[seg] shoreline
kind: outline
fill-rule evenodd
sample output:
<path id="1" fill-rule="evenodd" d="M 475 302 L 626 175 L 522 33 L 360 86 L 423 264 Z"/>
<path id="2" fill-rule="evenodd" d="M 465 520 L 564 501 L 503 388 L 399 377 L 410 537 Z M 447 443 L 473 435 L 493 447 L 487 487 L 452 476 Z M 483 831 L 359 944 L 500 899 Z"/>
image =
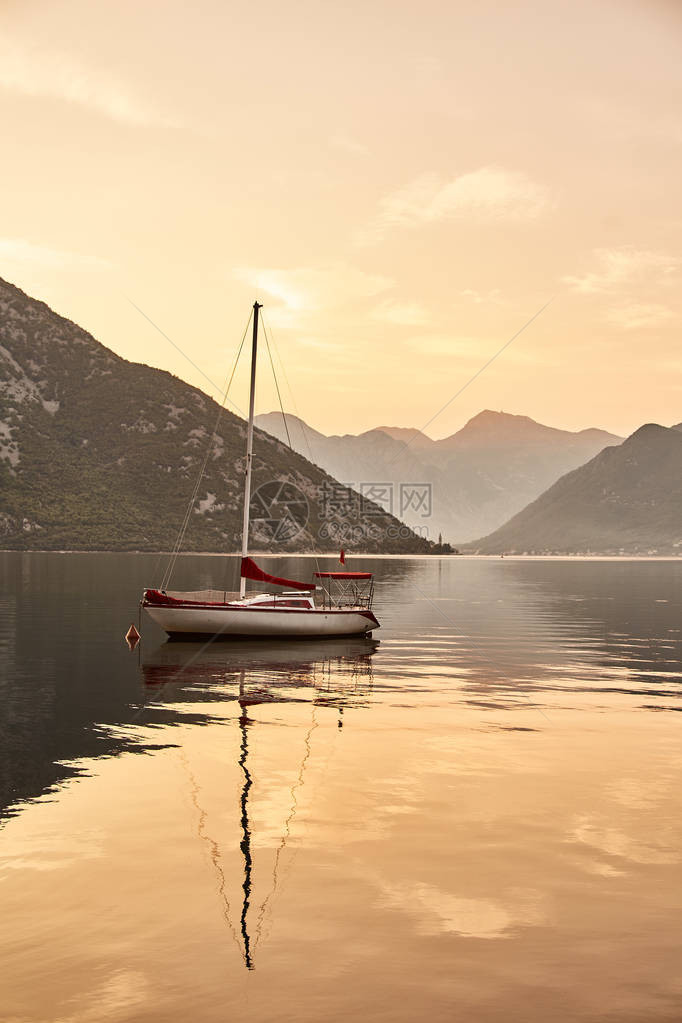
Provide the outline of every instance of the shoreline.
<path id="1" fill-rule="evenodd" d="M 420 560 L 425 561 L 442 560 L 455 561 L 466 560 L 489 561 L 666 561 L 676 562 L 682 560 L 682 551 L 678 554 L 589 554 L 585 553 L 555 554 L 427 554 L 408 553 L 402 554 L 362 553 L 345 553 L 346 561 L 362 559 L 391 560 Z M 21 550 L 0 548 L 0 554 L 35 555 L 102 555 L 166 557 L 175 556 L 169 551 L 129 550 L 91 550 L 45 549 Z M 333 558 L 338 561 L 338 551 L 324 552 L 291 552 L 275 553 L 267 551 L 253 551 L 248 555 L 257 558 L 293 558 L 314 560 Z M 181 558 L 191 557 L 214 558 L 241 558 L 241 552 L 186 552 L 176 554 Z"/>

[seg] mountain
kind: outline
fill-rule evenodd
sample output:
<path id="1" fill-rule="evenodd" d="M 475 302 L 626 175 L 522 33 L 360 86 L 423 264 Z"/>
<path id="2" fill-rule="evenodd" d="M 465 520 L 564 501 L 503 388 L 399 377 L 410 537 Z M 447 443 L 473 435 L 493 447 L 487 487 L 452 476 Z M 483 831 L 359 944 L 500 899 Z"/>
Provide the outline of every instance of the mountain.
<path id="1" fill-rule="evenodd" d="M 288 436 L 284 424 L 281 412 L 272 412 L 255 416 L 255 423 L 258 428 L 288 445 L 290 440 L 292 449 L 302 454 L 315 464 L 314 454 L 319 444 L 329 439 L 306 424 L 303 420 L 292 414 L 286 414 L 286 426 L 288 430 Z"/>
<path id="2" fill-rule="evenodd" d="M 189 519 L 184 549 L 228 552 L 240 546 L 245 422 L 225 410 L 219 415 L 219 406 L 205 394 L 168 373 L 124 360 L 97 342 L 89 333 L 0 279 L 0 547 L 7 549 L 172 549 L 205 457 L 207 467 Z M 251 545 L 255 548 L 275 550 L 352 549 L 394 552 L 428 552 L 429 545 L 372 502 L 363 503 L 315 465 L 258 429 L 255 435 Z"/>
<path id="3" fill-rule="evenodd" d="M 431 540 L 437 540 L 439 532 L 446 534 L 446 527 L 458 518 L 458 507 L 450 505 L 449 484 L 435 465 L 424 458 L 417 448 L 377 428 L 359 435 L 327 436 L 312 429 L 299 419 L 286 415 L 292 445 L 332 475 L 380 504 L 391 513 L 398 516 L 418 533 Z M 281 414 L 271 413 L 256 417 L 257 424 L 277 439 L 287 439 Z M 434 493 L 438 497 L 434 506 Z"/>
<path id="4" fill-rule="evenodd" d="M 520 553 L 682 554 L 682 431 L 648 423 L 619 446 L 607 448 L 583 466 L 565 475 L 542 495 L 498 530 L 471 545 L 471 549 L 484 554 Z"/>
<path id="5" fill-rule="evenodd" d="M 472 511 L 466 521 L 458 523 L 466 532 L 447 535 L 463 539 L 495 529 L 537 497 L 565 473 L 583 464 L 608 445 L 618 443 L 623 439 L 601 430 L 591 429 L 573 432 L 541 425 L 528 417 L 486 410 L 469 420 L 456 434 L 438 442 L 437 464 L 454 488 L 460 488 L 467 497 Z"/>
<path id="6" fill-rule="evenodd" d="M 417 449 L 428 449 L 433 448 L 436 442 L 416 428 L 391 427 L 381 426 L 375 429 L 392 437 L 396 440 L 401 441 Z"/>
<path id="7" fill-rule="evenodd" d="M 592 428 L 576 432 L 567 431 L 543 425 L 526 416 L 484 410 L 472 418 L 456 433 L 440 441 L 434 442 L 440 451 L 489 450 L 493 449 L 519 451 L 525 454 L 529 450 L 547 452 L 577 450 L 581 455 L 586 448 L 595 443 L 604 445 L 623 439 L 601 430 Z"/>
<path id="8" fill-rule="evenodd" d="M 622 439 L 594 428 L 574 433 L 545 426 L 527 417 L 486 410 L 471 419 L 460 431 L 440 441 L 432 440 L 418 430 L 389 427 L 378 428 L 359 435 L 327 436 L 310 428 L 302 420 L 287 415 L 292 445 L 335 477 L 377 497 L 391 511 L 423 535 L 435 540 L 440 532 L 448 540 L 467 541 L 497 528 L 537 497 L 566 472 L 586 462 L 605 447 Z M 270 413 L 256 418 L 259 426 L 278 439 L 287 439 L 280 413 Z"/>

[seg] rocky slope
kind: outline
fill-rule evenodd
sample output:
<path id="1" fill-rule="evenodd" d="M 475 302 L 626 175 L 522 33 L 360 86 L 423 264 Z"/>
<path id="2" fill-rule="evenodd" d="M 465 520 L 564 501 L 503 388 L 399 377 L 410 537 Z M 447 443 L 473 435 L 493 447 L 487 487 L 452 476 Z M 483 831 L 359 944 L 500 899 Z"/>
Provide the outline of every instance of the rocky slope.
<path id="1" fill-rule="evenodd" d="M 171 549 L 212 437 L 219 408 L 206 394 L 165 372 L 122 359 L 96 341 L 90 334 L 0 279 L 0 547 L 7 549 Z M 253 506 L 252 547 L 273 550 L 331 550 L 341 543 L 349 549 L 396 552 L 426 552 L 430 547 L 372 502 L 347 501 L 337 484 L 326 473 L 273 438 L 258 431 L 255 439 L 254 488 L 276 481 Z M 223 411 L 186 532 L 186 550 L 236 550 L 240 544 L 245 424 L 238 417 Z M 287 485 L 278 495 L 277 483 Z"/>
<path id="2" fill-rule="evenodd" d="M 607 448 L 585 465 L 565 475 L 539 498 L 492 534 L 470 545 L 470 549 L 482 553 L 531 553 L 682 554 L 682 434 L 679 429 L 650 424 L 640 428 L 620 446 Z"/>

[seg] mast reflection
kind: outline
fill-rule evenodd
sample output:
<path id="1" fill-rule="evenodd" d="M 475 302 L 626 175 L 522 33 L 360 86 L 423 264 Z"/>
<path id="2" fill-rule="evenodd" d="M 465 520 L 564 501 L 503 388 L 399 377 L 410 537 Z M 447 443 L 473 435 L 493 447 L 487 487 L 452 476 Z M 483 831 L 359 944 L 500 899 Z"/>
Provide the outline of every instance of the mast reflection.
<path id="1" fill-rule="evenodd" d="M 238 814 L 240 831 L 239 846 L 243 868 L 239 925 L 242 957 L 247 970 L 254 970 L 254 952 L 260 937 L 265 917 L 277 888 L 279 860 L 285 847 L 297 804 L 296 790 L 302 786 L 306 763 L 311 753 L 310 743 L 311 727 L 306 736 L 297 781 L 292 790 L 293 805 L 283 825 L 284 832 L 275 855 L 272 886 L 258 911 L 255 940 L 249 930 L 249 919 L 253 896 L 254 866 L 249 800 L 254 782 L 253 767 L 249 765 L 249 729 L 259 723 L 249 712 L 261 704 L 310 703 L 313 709 L 320 707 L 337 711 L 340 729 L 344 707 L 367 705 L 373 679 L 371 659 L 380 643 L 364 637 L 320 642 L 297 641 L 265 643 L 233 642 L 229 644 L 182 642 L 167 642 L 142 661 L 141 670 L 149 701 L 156 703 L 238 702 L 239 753 L 237 764 L 241 777 Z M 219 892 L 229 916 L 229 906 L 224 896 L 225 880 L 223 875 L 219 880 Z M 200 809 L 201 837 L 205 838 L 207 811 Z M 214 865 L 221 860 L 217 841 L 209 839 L 217 854 L 212 857 Z M 195 805 L 199 808 L 197 783 L 193 780 Z M 236 929 L 226 917 L 233 935 Z"/>
<path id="2" fill-rule="evenodd" d="M 247 765 L 248 746 L 247 739 L 247 729 L 251 722 L 248 717 L 246 701 L 244 699 L 244 679 L 243 674 L 240 683 L 240 703 L 241 713 L 239 719 L 239 724 L 241 735 L 239 764 L 244 776 L 244 782 L 241 790 L 240 799 L 242 836 L 240 842 L 240 848 L 242 852 L 244 861 L 243 900 L 240 921 L 240 926 L 244 947 L 244 958 L 247 969 L 253 969 L 250 938 L 247 928 L 247 916 L 250 904 L 253 863 L 251 851 L 251 835 L 248 816 L 248 797 L 252 784 L 252 778 Z"/>

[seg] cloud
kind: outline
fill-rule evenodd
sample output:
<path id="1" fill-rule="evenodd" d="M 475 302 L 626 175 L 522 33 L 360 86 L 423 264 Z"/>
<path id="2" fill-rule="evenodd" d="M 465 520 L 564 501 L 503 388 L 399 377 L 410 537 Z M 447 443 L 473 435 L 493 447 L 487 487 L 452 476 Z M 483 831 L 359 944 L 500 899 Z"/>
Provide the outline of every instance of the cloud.
<path id="1" fill-rule="evenodd" d="M 57 269 L 77 268 L 94 269 L 102 269 L 111 265 L 108 261 L 95 256 L 87 256 L 41 244 L 36 244 L 25 239 L 9 238 L 0 238 L 0 261 L 27 264 L 32 264 Z"/>
<path id="2" fill-rule="evenodd" d="M 640 250 L 628 245 L 616 248 L 598 249 L 592 254 L 596 269 L 582 276 L 564 276 L 561 281 L 582 294 L 595 294 L 612 291 L 619 287 L 635 283 L 666 280 L 675 272 L 680 262 L 674 257 L 664 253 L 648 250 Z"/>
<path id="3" fill-rule="evenodd" d="M 479 360 L 484 358 L 489 349 L 493 352 L 495 343 L 492 339 L 470 336 L 439 334 L 418 334 L 404 340 L 406 347 L 419 353 L 437 356 L 445 356 L 462 360 Z"/>
<path id="4" fill-rule="evenodd" d="M 368 147 L 352 137 L 341 134 L 335 134 L 328 139 L 330 147 L 353 155 L 360 156 L 368 155 L 369 151 Z"/>
<path id="5" fill-rule="evenodd" d="M 662 110 L 657 110 L 650 105 L 635 105 L 614 101 L 613 95 L 608 98 L 591 95 L 584 109 L 587 116 L 596 120 L 602 137 L 613 137 L 631 144 L 634 136 L 649 141 L 662 142 L 667 146 L 678 146 L 682 141 L 682 128 L 678 117 L 673 113 Z M 678 0 L 673 0 L 674 5 L 678 6 Z"/>
<path id="6" fill-rule="evenodd" d="M 93 110 L 114 120 L 133 125 L 148 125 L 152 123 L 173 123 L 135 95 L 121 82 L 104 70 L 83 65 L 70 55 L 26 46 L 4 39 L 0 44 L 0 87 L 28 96 L 55 99 Z"/>
<path id="7" fill-rule="evenodd" d="M 278 304 L 269 313 L 269 321 L 283 328 L 297 325 L 310 313 L 321 309 L 329 311 L 359 300 L 372 298 L 392 288 L 395 282 L 385 276 L 367 273 L 346 265 L 340 264 L 326 268 L 301 267 L 288 269 L 245 267 L 234 269 L 233 274 L 237 279 L 257 290 L 261 295 L 266 294 L 277 300 Z"/>
<path id="8" fill-rule="evenodd" d="M 675 317 L 673 311 L 664 305 L 632 303 L 628 305 L 608 310 L 605 316 L 606 321 L 625 330 L 641 329 L 660 326 Z"/>
<path id="9" fill-rule="evenodd" d="M 401 303 L 385 300 L 374 309 L 371 314 L 372 319 L 383 322 L 401 326 L 419 326 L 427 324 L 430 319 L 428 311 L 418 303 Z"/>
<path id="10" fill-rule="evenodd" d="M 328 353 L 336 353 L 343 354 L 345 350 L 343 345 L 339 342 L 320 338 L 313 336 L 298 336 L 295 342 L 304 348 L 319 350 L 323 350 Z"/>
<path id="11" fill-rule="evenodd" d="M 470 301 L 478 305 L 482 304 L 489 305 L 495 305 L 500 304 L 502 294 L 500 289 L 496 288 L 485 292 L 481 292 L 474 289 L 465 289 L 460 292 L 461 297 Z"/>
<path id="12" fill-rule="evenodd" d="M 416 227 L 453 219 L 467 217 L 483 220 L 523 221 L 537 218 L 550 204 L 547 190 L 522 174 L 495 167 L 484 167 L 448 180 L 432 173 L 423 174 L 403 188 L 393 192 L 381 199 L 379 214 L 361 235 L 360 241 L 369 242 L 381 240 L 391 229 Z"/>

